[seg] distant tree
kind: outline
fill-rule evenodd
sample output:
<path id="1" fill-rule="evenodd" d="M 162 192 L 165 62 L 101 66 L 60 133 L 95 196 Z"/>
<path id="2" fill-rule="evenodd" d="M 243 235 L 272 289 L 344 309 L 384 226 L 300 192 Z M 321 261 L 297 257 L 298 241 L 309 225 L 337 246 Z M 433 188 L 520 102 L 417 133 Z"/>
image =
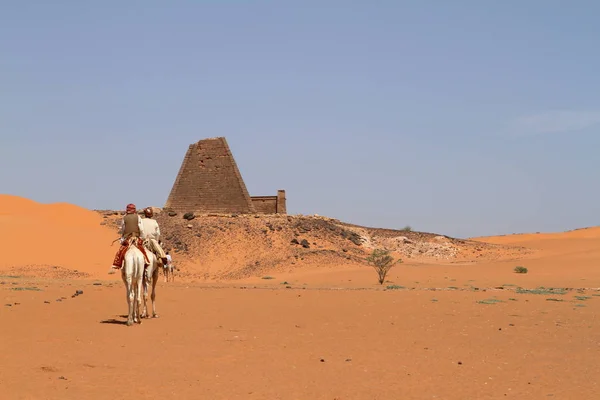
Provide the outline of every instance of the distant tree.
<path id="1" fill-rule="evenodd" d="M 401 230 L 407 232 L 411 232 L 412 230 L 411 226 L 408 225 L 406 226 Z"/>
<path id="2" fill-rule="evenodd" d="M 376 271 L 378 275 L 378 283 L 383 284 L 388 273 L 392 266 L 396 263 L 400 263 L 403 261 L 400 259 L 394 261 L 394 258 L 390 255 L 388 250 L 382 249 L 375 249 L 366 259 L 368 263 L 372 265 Z"/>

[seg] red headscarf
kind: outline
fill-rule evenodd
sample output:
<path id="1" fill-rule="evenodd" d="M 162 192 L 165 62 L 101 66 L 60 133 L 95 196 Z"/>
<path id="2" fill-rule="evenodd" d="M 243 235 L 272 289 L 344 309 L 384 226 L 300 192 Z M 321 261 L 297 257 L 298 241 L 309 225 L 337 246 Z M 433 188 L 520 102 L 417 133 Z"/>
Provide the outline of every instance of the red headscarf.
<path id="1" fill-rule="evenodd" d="M 131 203 L 127 205 L 126 209 L 126 213 L 131 214 L 136 212 L 136 206 L 133 204 Z"/>

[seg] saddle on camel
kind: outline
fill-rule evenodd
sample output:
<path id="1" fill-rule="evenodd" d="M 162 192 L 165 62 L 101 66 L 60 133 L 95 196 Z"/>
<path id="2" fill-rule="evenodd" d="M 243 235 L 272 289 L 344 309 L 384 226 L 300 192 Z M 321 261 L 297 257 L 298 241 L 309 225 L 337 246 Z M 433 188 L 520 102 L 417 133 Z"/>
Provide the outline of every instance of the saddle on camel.
<path id="1" fill-rule="evenodd" d="M 144 235 L 143 225 L 140 217 L 136 212 L 136 206 L 133 204 L 128 204 L 126 208 L 126 214 L 123 219 L 120 231 L 121 237 L 121 245 L 114 259 L 111 269 L 118 269 L 122 268 L 125 254 L 131 245 L 135 245 L 144 255 L 145 263 L 146 268 L 150 263 L 144 247 L 142 238 Z"/>

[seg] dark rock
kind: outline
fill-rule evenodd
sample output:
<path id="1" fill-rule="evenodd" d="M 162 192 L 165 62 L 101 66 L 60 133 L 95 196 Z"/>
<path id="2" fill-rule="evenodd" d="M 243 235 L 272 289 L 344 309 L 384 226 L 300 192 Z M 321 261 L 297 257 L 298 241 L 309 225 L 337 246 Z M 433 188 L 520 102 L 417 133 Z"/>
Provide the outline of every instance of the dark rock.
<path id="1" fill-rule="evenodd" d="M 168 216 L 172 217 L 177 216 L 177 213 L 172 211 L 168 213 Z"/>
<path id="2" fill-rule="evenodd" d="M 194 219 L 195 217 L 194 213 L 192 212 L 188 212 L 183 215 L 183 219 L 187 220 L 189 221 Z"/>
<path id="3" fill-rule="evenodd" d="M 309 242 L 305 239 L 304 239 L 299 243 L 301 244 L 303 248 L 310 248 L 310 246 Z"/>
<path id="4" fill-rule="evenodd" d="M 294 237 L 291 241 L 291 244 L 299 244 L 299 241 L 295 238 Z"/>

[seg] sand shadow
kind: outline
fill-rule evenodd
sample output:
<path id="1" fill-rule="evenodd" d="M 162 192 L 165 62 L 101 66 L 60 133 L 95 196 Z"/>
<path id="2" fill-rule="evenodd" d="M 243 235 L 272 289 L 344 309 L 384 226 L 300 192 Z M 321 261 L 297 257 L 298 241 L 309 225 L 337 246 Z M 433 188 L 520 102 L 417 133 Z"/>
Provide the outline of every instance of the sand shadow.
<path id="1" fill-rule="evenodd" d="M 114 318 L 112 318 L 100 321 L 100 323 L 104 324 L 108 324 L 125 325 L 128 317 L 128 315 L 124 314 L 120 315 L 115 315 L 115 317 L 123 318 L 125 320 L 118 320 Z"/>
<path id="2" fill-rule="evenodd" d="M 101 324 L 109 324 L 124 325 L 126 324 L 126 320 L 119 320 L 112 318 L 110 319 L 108 319 L 100 321 Z"/>

